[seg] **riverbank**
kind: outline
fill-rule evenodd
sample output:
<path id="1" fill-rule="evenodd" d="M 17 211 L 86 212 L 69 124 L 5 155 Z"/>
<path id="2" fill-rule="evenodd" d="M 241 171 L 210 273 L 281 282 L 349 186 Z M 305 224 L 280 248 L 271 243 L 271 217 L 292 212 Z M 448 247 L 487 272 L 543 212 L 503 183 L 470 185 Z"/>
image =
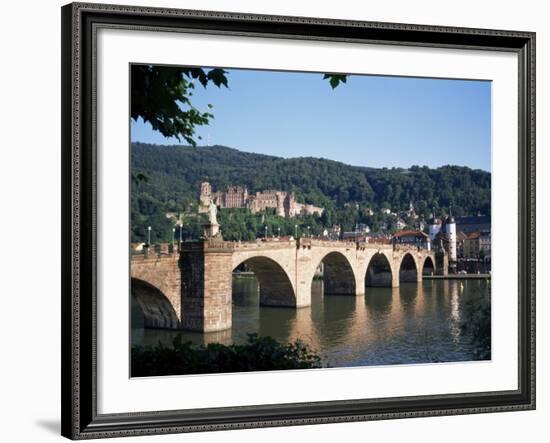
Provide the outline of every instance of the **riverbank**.
<path id="1" fill-rule="evenodd" d="M 425 281 L 427 279 L 434 280 L 452 280 L 475 279 L 490 279 L 492 274 L 450 274 L 445 276 L 439 275 L 425 275 L 422 277 Z"/>

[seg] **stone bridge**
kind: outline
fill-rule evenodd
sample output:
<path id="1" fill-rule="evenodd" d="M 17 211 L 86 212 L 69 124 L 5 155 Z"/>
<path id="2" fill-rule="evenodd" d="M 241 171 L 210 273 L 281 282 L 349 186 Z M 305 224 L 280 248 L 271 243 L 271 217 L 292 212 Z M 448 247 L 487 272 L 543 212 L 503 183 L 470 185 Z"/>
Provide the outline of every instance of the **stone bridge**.
<path id="1" fill-rule="evenodd" d="M 134 256 L 131 263 L 132 295 L 143 311 L 145 327 L 178 328 L 206 332 L 221 331 L 231 328 L 232 316 L 232 276 L 235 269 L 244 264 L 254 272 L 259 284 L 260 305 L 297 308 L 310 306 L 312 281 L 317 272 L 322 271 L 324 294 L 362 296 L 372 286 L 398 287 L 401 282 L 420 282 L 425 274 L 447 274 L 446 260 L 442 257 L 436 258 L 434 253 L 414 246 L 360 243 L 343 241 L 330 241 L 314 239 L 300 239 L 288 241 L 229 242 L 218 240 L 210 240 L 182 243 L 179 253 L 172 252 Z"/>

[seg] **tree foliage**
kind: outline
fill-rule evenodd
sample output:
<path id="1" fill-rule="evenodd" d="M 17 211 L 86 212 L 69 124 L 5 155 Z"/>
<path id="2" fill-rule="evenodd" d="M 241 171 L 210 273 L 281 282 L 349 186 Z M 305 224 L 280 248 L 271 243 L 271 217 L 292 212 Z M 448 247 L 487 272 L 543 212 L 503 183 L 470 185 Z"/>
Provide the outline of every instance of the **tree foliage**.
<path id="1" fill-rule="evenodd" d="M 131 372 L 133 377 L 156 376 L 188 374 L 219 373 L 273 370 L 321 368 L 321 358 L 307 346 L 299 341 L 283 344 L 270 337 L 260 337 L 256 334 L 248 334 L 248 341 L 243 345 L 233 344 L 228 346 L 216 343 L 205 346 L 195 346 L 188 342 L 183 342 L 180 334 L 174 339 L 172 347 L 165 346 L 160 343 L 154 347 L 132 346 Z"/>
<path id="2" fill-rule="evenodd" d="M 210 82 L 219 87 L 223 86 L 228 87 L 226 71 L 218 68 L 208 70 L 201 68 L 183 68 L 163 66 L 141 65 L 133 65 L 131 72 L 131 118 L 137 121 L 140 117 L 146 122 L 151 124 L 152 128 L 166 137 L 176 137 L 180 142 L 182 138 L 188 143 L 195 146 L 196 142 L 194 138 L 196 126 L 208 125 L 213 116 L 211 112 L 201 111 L 194 106 L 191 101 L 195 87 L 195 80 L 205 88 Z M 211 109 L 213 105 L 209 104 L 207 108 Z"/>
<path id="3" fill-rule="evenodd" d="M 427 215 L 435 208 L 437 214 L 444 214 L 452 204 L 453 215 L 474 215 L 480 212 L 490 216 L 491 202 L 491 173 L 458 166 L 445 166 L 434 169 L 423 166 L 414 166 L 409 169 L 395 168 L 380 169 L 351 166 L 339 162 L 311 157 L 286 159 L 278 157 L 244 152 L 221 146 L 205 147 L 159 146 L 136 143 L 132 145 L 131 167 L 133 175 L 144 174 L 149 180 L 132 184 L 131 203 L 132 241 L 143 241 L 146 227 L 152 225 L 152 241 L 170 241 L 174 224 L 165 214 L 173 211 L 184 219 L 183 238 L 196 237 L 201 233 L 202 216 L 197 215 L 200 185 L 207 178 L 214 190 L 224 191 L 228 185 L 243 185 L 251 192 L 275 189 L 295 192 L 297 201 L 324 207 L 326 212 L 320 217 L 311 215 L 290 219 L 282 219 L 269 210 L 264 214 L 252 214 L 246 209 L 221 209 L 218 214 L 224 237 L 230 240 L 243 240 L 265 235 L 264 228 L 268 225 L 268 235 L 285 235 L 295 235 L 295 224 L 299 225 L 299 236 L 305 235 L 309 225 L 311 234 L 320 235 L 324 227 L 329 227 L 334 223 L 340 223 L 345 231 L 352 230 L 356 223 L 365 223 L 375 230 L 386 223 L 390 230 L 395 227 L 396 218 L 381 213 L 379 209 L 406 210 L 412 200 L 417 213 Z"/>
<path id="4" fill-rule="evenodd" d="M 491 300 L 490 296 L 491 292 L 491 288 L 490 283 L 487 283 L 489 289 L 476 291 L 476 296 L 468 299 L 464 304 L 464 311 L 463 318 L 460 325 L 461 332 L 468 337 L 473 348 L 473 356 L 475 360 L 486 360 L 491 359 Z"/>
<path id="5" fill-rule="evenodd" d="M 346 83 L 347 81 L 347 75 L 339 74 L 325 74 L 323 78 L 324 79 L 328 79 L 330 86 L 334 89 L 339 86 L 340 83 Z"/>

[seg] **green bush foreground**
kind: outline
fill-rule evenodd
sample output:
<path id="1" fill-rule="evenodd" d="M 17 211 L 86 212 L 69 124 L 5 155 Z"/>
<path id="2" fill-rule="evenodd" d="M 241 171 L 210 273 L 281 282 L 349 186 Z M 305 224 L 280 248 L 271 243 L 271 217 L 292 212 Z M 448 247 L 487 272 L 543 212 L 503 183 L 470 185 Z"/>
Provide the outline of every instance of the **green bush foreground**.
<path id="1" fill-rule="evenodd" d="M 321 368 L 321 358 L 300 341 L 283 344 L 271 337 L 260 337 L 256 334 L 248 334 L 248 339 L 246 343 L 241 345 L 233 344 L 228 346 L 217 343 L 202 345 L 194 345 L 190 342 L 183 342 L 180 334 L 173 341 L 173 347 L 168 347 L 160 343 L 154 347 L 133 346 L 131 371 L 132 377 L 235 372 L 293 369 Z"/>

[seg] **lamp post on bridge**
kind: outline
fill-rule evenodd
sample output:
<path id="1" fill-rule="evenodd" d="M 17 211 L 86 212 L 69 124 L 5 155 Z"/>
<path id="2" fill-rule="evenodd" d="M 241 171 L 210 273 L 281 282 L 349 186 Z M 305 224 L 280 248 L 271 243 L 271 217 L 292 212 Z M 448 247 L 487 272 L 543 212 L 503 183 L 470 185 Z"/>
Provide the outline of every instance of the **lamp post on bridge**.
<path id="1" fill-rule="evenodd" d="M 179 226 L 179 242 L 181 245 L 182 241 L 182 231 L 183 225 L 180 221 Z"/>
<path id="2" fill-rule="evenodd" d="M 311 238 L 310 230 L 310 226 L 307 226 L 308 232 L 308 237 Z"/>
<path id="3" fill-rule="evenodd" d="M 176 228 L 174 228 L 176 227 L 172 228 L 172 236 L 171 243 L 174 244 L 175 240 L 175 232 Z"/>
<path id="4" fill-rule="evenodd" d="M 278 239 L 280 239 L 280 233 L 281 229 L 282 228 L 278 227 Z"/>
<path id="5" fill-rule="evenodd" d="M 295 224 L 295 240 L 299 239 L 298 238 L 298 224 Z"/>
<path id="6" fill-rule="evenodd" d="M 152 227 L 150 226 L 148 226 L 148 243 L 147 243 L 149 247 L 151 244 L 151 233 Z"/>
<path id="7" fill-rule="evenodd" d="M 267 233 L 268 229 L 267 224 L 264 228 L 264 239 L 267 240 Z"/>

